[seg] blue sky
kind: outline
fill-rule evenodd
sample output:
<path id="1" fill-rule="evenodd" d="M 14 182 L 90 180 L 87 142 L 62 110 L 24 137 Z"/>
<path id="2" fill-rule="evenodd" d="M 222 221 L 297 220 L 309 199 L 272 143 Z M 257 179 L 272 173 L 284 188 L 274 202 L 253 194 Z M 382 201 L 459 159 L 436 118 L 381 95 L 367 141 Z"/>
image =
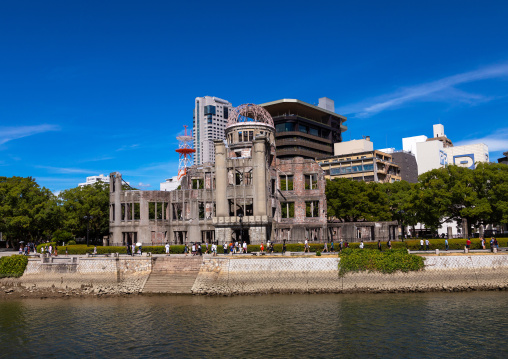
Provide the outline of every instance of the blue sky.
<path id="1" fill-rule="evenodd" d="M 209 95 L 227 99 L 235 105 L 267 102 L 283 98 L 295 98 L 315 104 L 323 95 L 334 100 L 337 112 L 348 117 L 345 141 L 370 134 L 376 148 L 393 147 L 401 149 L 403 137 L 418 135 L 432 136 L 432 124 L 443 123 L 446 135 L 456 144 L 484 142 L 489 145 L 491 160 L 497 160 L 508 145 L 508 1 L 349 1 L 258 1 L 254 2 L 188 1 L 18 1 L 0 1 L 0 176 L 33 176 L 42 185 L 54 191 L 74 187 L 88 176 L 120 171 L 126 180 L 138 188 L 158 189 L 160 181 L 177 174 L 176 136 L 182 132 L 184 123 L 191 126 L 194 97 Z"/>

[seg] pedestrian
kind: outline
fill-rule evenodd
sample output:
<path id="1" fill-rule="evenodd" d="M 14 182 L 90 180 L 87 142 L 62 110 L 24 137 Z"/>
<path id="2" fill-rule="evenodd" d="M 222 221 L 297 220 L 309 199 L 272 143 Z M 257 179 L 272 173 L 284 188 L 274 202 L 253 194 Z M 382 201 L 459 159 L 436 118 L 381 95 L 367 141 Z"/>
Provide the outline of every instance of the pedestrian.
<path id="1" fill-rule="evenodd" d="M 349 244 L 347 240 L 345 240 L 344 247 L 345 249 L 349 247 Z"/>
<path id="2" fill-rule="evenodd" d="M 264 253 L 264 247 L 263 243 L 261 243 L 260 248 L 260 252 L 263 253 Z"/>
<path id="3" fill-rule="evenodd" d="M 387 243 L 388 249 L 390 250 L 392 246 L 391 245 L 391 240 L 389 239 Z"/>
<path id="4" fill-rule="evenodd" d="M 284 255 L 286 251 L 286 243 L 284 240 L 282 248 L 282 255 Z"/>
<path id="5" fill-rule="evenodd" d="M 165 251 L 167 256 L 171 255 L 170 254 L 170 246 L 168 242 L 165 244 Z"/>
<path id="6" fill-rule="evenodd" d="M 243 253 L 246 254 L 247 254 L 247 244 L 245 240 L 243 243 Z"/>
<path id="7" fill-rule="evenodd" d="M 494 245 L 497 250 L 499 250 L 499 247 L 497 239 L 494 237 Z"/>
<path id="8" fill-rule="evenodd" d="M 93 256 L 96 256 L 97 254 L 97 248 L 95 245 L 93 251 Z"/>
<path id="9" fill-rule="evenodd" d="M 304 244 L 305 250 L 304 248 L 304 253 L 306 252 L 310 252 L 310 248 L 308 243 L 308 239 L 306 237 Z"/>
<path id="10" fill-rule="evenodd" d="M 196 252 L 196 247 L 195 243 L 193 243 L 191 248 L 191 252 L 192 256 L 195 256 Z"/>
<path id="11" fill-rule="evenodd" d="M 449 248 L 448 239 L 445 239 L 445 249 L 447 252 Z"/>
<path id="12" fill-rule="evenodd" d="M 49 247 L 49 255 L 51 256 L 53 253 L 53 248 L 51 244 Z"/>
<path id="13" fill-rule="evenodd" d="M 471 240 L 468 238 L 466 242 L 466 248 L 469 249 L 470 249 L 471 245 Z"/>
<path id="14" fill-rule="evenodd" d="M 493 252 L 494 244 L 494 237 L 491 237 L 490 243 L 490 247 L 492 253 Z"/>
<path id="15" fill-rule="evenodd" d="M 201 243 L 198 243 L 197 248 L 199 256 L 202 256 L 202 248 Z"/>
<path id="16" fill-rule="evenodd" d="M 485 249 L 485 240 L 483 236 L 480 237 L 482 249 Z"/>
<path id="17" fill-rule="evenodd" d="M 187 242 L 184 246 L 184 253 L 186 257 L 188 254 L 189 248 Z"/>
<path id="18" fill-rule="evenodd" d="M 141 256 L 142 254 L 142 245 L 139 245 L 138 251 Z"/>
<path id="19" fill-rule="evenodd" d="M 131 246 L 131 251 L 133 257 L 135 254 L 135 247 L 136 249 L 135 243 L 132 243 Z"/>
<path id="20" fill-rule="evenodd" d="M 323 249 L 323 253 L 326 252 L 328 252 L 328 249 L 327 244 L 325 241 Z"/>
<path id="21" fill-rule="evenodd" d="M 68 248 L 66 245 L 65 249 L 65 253 L 67 257 L 68 255 Z"/>
<path id="22" fill-rule="evenodd" d="M 214 242 L 211 247 L 212 253 L 213 256 L 217 256 L 217 246 Z"/>
<path id="23" fill-rule="evenodd" d="M 420 249 L 421 251 L 424 250 L 424 242 L 422 238 L 420 241 Z"/>
<path id="24" fill-rule="evenodd" d="M 343 242 L 342 238 L 339 242 L 339 252 L 341 252 L 343 248 Z"/>
<path id="25" fill-rule="evenodd" d="M 223 254 L 227 255 L 228 254 L 228 250 L 227 245 L 225 242 L 223 245 Z"/>
<path id="26" fill-rule="evenodd" d="M 377 244 L 379 251 L 382 251 L 381 243 L 379 239 L 378 242 L 378 244 Z"/>
<path id="27" fill-rule="evenodd" d="M 430 243 L 428 239 L 426 239 L 425 242 L 426 246 L 426 250 L 430 250 Z"/>
<path id="28" fill-rule="evenodd" d="M 359 246 L 360 249 L 363 249 L 364 248 L 364 244 L 362 239 L 361 242 Z"/>
<path id="29" fill-rule="evenodd" d="M 333 240 L 331 241 L 330 250 L 332 252 L 334 252 L 334 244 Z"/>
<path id="30" fill-rule="evenodd" d="M 209 251 L 208 242 L 205 242 L 205 248 L 206 246 L 205 254 L 209 254 Z"/>

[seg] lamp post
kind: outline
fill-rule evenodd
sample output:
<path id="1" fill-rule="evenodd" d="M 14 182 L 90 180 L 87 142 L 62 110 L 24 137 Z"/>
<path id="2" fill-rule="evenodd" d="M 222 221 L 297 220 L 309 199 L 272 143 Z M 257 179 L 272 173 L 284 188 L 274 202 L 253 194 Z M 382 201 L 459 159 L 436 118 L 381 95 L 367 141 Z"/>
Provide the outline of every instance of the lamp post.
<path id="1" fill-rule="evenodd" d="M 93 216 L 92 216 L 89 214 L 88 214 L 83 217 L 87 222 L 87 237 L 86 235 L 87 243 L 87 247 L 89 244 L 89 223 L 92 218 L 93 220 Z"/>

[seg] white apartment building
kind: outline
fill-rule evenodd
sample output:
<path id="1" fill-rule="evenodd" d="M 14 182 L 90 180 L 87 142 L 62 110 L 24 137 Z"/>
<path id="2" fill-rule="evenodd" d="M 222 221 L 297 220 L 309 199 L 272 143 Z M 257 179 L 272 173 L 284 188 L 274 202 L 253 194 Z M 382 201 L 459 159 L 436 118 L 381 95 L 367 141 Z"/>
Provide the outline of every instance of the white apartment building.
<path id="1" fill-rule="evenodd" d="M 160 183 L 160 191 L 171 191 L 175 190 L 180 186 L 181 180 L 178 179 L 178 176 L 173 176 L 172 178 L 166 179 L 166 181 L 162 183 Z"/>
<path id="2" fill-rule="evenodd" d="M 102 174 L 101 174 L 97 176 L 88 176 L 85 183 L 79 183 L 79 187 L 83 187 L 87 185 L 92 185 L 98 182 L 110 183 L 109 182 L 109 176 L 106 176 Z"/>
<path id="3" fill-rule="evenodd" d="M 194 110 L 193 123 L 194 147 L 196 151 L 194 155 L 194 164 L 200 165 L 208 162 L 215 163 L 215 149 L 213 141 L 216 139 L 225 139 L 224 132 L 230 112 L 233 106 L 230 102 L 216 97 L 205 96 L 205 97 L 196 97 Z"/>

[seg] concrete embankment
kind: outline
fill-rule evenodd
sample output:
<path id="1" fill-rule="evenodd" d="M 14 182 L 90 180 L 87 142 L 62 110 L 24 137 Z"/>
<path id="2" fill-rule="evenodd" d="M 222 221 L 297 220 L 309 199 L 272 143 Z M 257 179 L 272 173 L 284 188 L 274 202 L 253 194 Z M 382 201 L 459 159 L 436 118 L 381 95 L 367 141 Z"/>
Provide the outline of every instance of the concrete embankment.
<path id="1" fill-rule="evenodd" d="M 301 293 L 330 292 L 337 293 L 360 292 L 425 291 L 445 290 L 449 291 L 503 289 L 508 289 L 508 254 L 487 255 L 462 255 L 426 256 L 424 269 L 417 272 L 387 274 L 362 272 L 339 276 L 339 259 L 335 256 L 323 257 L 232 257 L 222 256 L 186 257 L 182 256 L 160 257 L 93 257 L 53 258 L 49 260 L 30 259 L 24 275 L 17 279 L 2 279 L 1 283 L 6 292 L 16 288 L 32 293 L 31 297 L 36 296 L 38 291 L 50 289 L 64 295 L 125 295 L 141 293 L 183 293 L 207 295 L 224 295 L 266 293 Z M 182 273 L 186 274 L 184 283 L 178 283 Z"/>

